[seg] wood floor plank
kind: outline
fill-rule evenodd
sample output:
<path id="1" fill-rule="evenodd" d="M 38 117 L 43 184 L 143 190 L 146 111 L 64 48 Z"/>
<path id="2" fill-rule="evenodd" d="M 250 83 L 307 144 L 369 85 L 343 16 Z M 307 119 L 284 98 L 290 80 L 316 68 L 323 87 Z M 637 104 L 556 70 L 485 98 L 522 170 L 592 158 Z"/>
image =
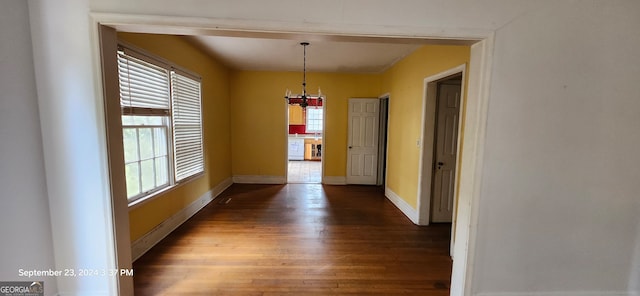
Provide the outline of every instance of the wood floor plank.
<path id="1" fill-rule="evenodd" d="M 235 184 L 197 214 L 134 263 L 134 285 L 136 295 L 435 295 L 449 295 L 451 261 L 449 254 L 450 224 L 437 224 L 424 227 L 416 226 L 385 198 L 381 189 L 373 186 L 325 186 L 317 184 L 259 185 L 243 185 Z"/>

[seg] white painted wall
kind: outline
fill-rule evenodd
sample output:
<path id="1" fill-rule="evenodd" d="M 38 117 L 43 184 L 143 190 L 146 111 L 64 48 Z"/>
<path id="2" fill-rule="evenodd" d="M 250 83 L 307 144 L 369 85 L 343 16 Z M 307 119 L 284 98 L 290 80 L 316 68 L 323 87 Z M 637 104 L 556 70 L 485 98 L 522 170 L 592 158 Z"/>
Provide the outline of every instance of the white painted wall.
<path id="1" fill-rule="evenodd" d="M 107 270 L 115 268 L 115 262 L 110 200 L 107 174 L 103 106 L 96 83 L 101 78 L 95 70 L 99 64 L 94 62 L 94 49 L 91 42 L 95 28 L 90 26 L 89 8 L 86 0 L 51 1 L 47 0 L 29 0 L 29 7 L 38 100 L 44 151 L 46 178 L 50 208 L 56 269 L 61 270 L 68 268 L 80 269 Z M 58 277 L 58 290 L 61 295 L 116 295 L 116 277 L 100 276 Z"/>
<path id="2" fill-rule="evenodd" d="M 55 295 L 57 288 L 55 278 L 39 277 L 30 279 L 18 276 L 18 269 L 33 270 L 41 270 L 54 269 L 54 256 L 48 203 L 46 191 L 43 154 L 37 103 L 28 17 L 28 9 L 26 1 L 0 1 L 0 68 L 0 200 L 2 204 L 0 212 L 0 281 L 24 281 L 33 280 L 44 281 L 45 295 Z"/>
<path id="3" fill-rule="evenodd" d="M 473 198 L 480 202 L 477 247 L 472 265 L 475 273 L 471 283 L 474 294 L 491 295 L 501 292 L 505 295 L 516 293 L 555 295 L 589 292 L 593 295 L 617 292 L 622 296 L 639 288 L 634 280 L 640 260 L 638 250 L 640 158 L 637 153 L 640 100 L 636 89 L 640 76 L 640 41 L 635 29 L 640 27 L 640 2 L 631 0 L 598 1 L 418 0 L 388 0 L 272 1 L 267 5 L 257 0 L 232 1 L 106 0 L 29 0 L 48 187 L 50 197 L 56 264 L 109 265 L 114 252 L 110 248 L 109 207 L 106 203 L 106 185 L 101 108 L 92 77 L 97 66 L 92 57 L 87 11 L 115 13 L 145 14 L 180 17 L 176 22 L 211 23 L 207 18 L 222 19 L 239 27 L 294 31 L 446 36 L 453 34 L 471 37 L 496 30 L 485 152 L 482 173 L 482 194 Z M 61 291 L 107 291 L 111 282 L 97 278 L 75 282 L 63 279 L 59 282 Z M 59 57 L 72 56 L 70 65 L 62 65 Z"/>
<path id="4" fill-rule="evenodd" d="M 484 184 L 480 201 L 478 243 L 476 256 L 474 290 L 492 295 L 496 292 L 554 292 L 560 295 L 589 291 L 599 295 L 617 292 L 623 295 L 632 291 L 629 287 L 640 220 L 640 96 L 638 90 L 640 79 L 640 35 L 635 30 L 640 27 L 640 1 L 559 1 L 541 9 L 523 15 L 496 32 L 494 58 L 483 175 Z"/>

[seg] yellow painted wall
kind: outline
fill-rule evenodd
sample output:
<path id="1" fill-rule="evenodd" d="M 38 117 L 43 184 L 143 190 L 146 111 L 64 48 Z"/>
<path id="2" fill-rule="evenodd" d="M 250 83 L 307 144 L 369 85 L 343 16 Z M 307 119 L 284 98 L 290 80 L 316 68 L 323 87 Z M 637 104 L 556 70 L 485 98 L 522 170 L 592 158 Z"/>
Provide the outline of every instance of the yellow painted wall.
<path id="1" fill-rule="evenodd" d="M 416 146 L 416 141 L 421 138 L 422 128 L 422 116 L 424 92 L 424 79 L 431 76 L 463 64 L 468 64 L 470 56 L 470 46 L 436 46 L 428 45 L 420 48 L 399 62 L 383 74 L 381 93 L 390 93 L 389 108 L 389 124 L 387 182 L 388 187 L 413 207 L 417 209 L 419 164 L 421 148 Z M 466 100 L 465 94 L 463 105 Z"/>
<path id="2" fill-rule="evenodd" d="M 285 90 L 290 89 L 294 93 L 301 93 L 302 73 L 286 72 L 234 71 L 231 76 L 231 126 L 233 175 L 286 176 L 287 140 L 287 107 L 284 97 Z M 316 94 L 319 86 L 326 97 L 325 105 L 326 119 L 324 136 L 323 159 L 325 163 L 325 176 L 346 176 L 347 134 L 347 121 L 348 99 L 354 97 L 376 97 L 380 96 L 381 74 L 374 74 L 307 73 L 307 91 Z"/>
<path id="3" fill-rule="evenodd" d="M 156 55 L 198 74 L 202 77 L 202 101 L 205 166 L 205 172 L 203 176 L 180 185 L 130 211 L 129 215 L 131 237 L 132 241 L 136 240 L 170 217 L 190 204 L 202 195 L 226 179 L 231 178 L 231 159 L 229 103 L 229 82 L 230 72 L 228 68 L 212 58 L 180 36 L 122 33 L 118 33 L 119 39 Z"/>

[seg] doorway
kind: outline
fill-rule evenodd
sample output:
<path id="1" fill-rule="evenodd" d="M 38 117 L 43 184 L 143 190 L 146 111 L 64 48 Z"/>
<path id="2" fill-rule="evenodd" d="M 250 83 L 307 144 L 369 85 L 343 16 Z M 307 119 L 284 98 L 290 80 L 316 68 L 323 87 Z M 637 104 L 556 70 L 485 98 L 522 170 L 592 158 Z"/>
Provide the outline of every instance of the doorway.
<path id="1" fill-rule="evenodd" d="M 325 114 L 323 105 L 324 97 L 320 100 L 316 98 L 309 99 L 309 106 L 303 109 L 300 105 L 291 103 L 287 104 L 287 183 L 296 183 L 317 184 L 322 183 L 323 169 L 323 142 Z"/>
<path id="2" fill-rule="evenodd" d="M 456 229 L 458 214 L 458 183 L 461 171 L 459 169 L 462 143 L 463 125 L 461 118 L 464 113 L 465 105 L 464 95 L 466 78 L 466 65 L 464 64 L 424 79 L 424 86 L 422 150 L 421 154 L 418 194 L 418 225 L 428 225 L 433 222 L 450 222 L 452 231 L 450 246 L 450 253 L 453 258 L 456 242 Z M 457 105 L 457 111 L 453 111 L 450 117 L 441 115 L 439 118 L 444 121 L 449 120 L 449 136 L 443 136 L 439 143 L 443 145 L 448 142 L 448 151 L 455 156 L 455 160 L 449 159 L 437 160 L 436 149 L 438 145 L 437 133 L 438 129 L 438 106 Z M 439 221 L 439 218 L 433 219 L 433 206 L 435 182 L 441 182 L 447 168 L 445 187 L 448 199 L 443 203 L 450 212 L 445 215 L 451 220 Z M 439 89 L 448 88 L 442 85 L 453 85 L 453 97 L 450 102 L 439 103 Z M 442 194 L 442 183 L 439 186 Z M 449 162 L 446 168 L 444 162 Z"/>
<path id="3" fill-rule="evenodd" d="M 469 291 L 470 281 L 468 281 L 474 273 L 472 267 L 475 245 L 479 237 L 477 231 L 477 213 L 479 205 L 477 200 L 483 175 L 481 170 L 485 136 L 487 109 L 491 79 L 493 48 L 493 32 L 481 32 L 471 38 L 465 30 L 451 30 L 447 36 L 454 42 L 465 41 L 473 43 L 471 50 L 469 82 L 469 95 L 465 106 L 464 135 L 465 141 L 463 149 L 459 146 L 463 170 L 459 170 L 456 174 L 460 176 L 460 203 L 454 215 L 453 228 L 456 234 L 451 238 L 457 238 L 455 258 L 452 272 L 451 295 L 463 295 Z M 115 253 L 120 267 L 127 266 L 131 260 L 126 259 L 130 254 L 128 219 L 128 210 L 125 204 L 119 203 L 112 194 L 109 201 L 114 203 L 113 227 L 114 231 L 112 240 L 116 249 Z M 129 15 L 96 15 L 92 20 L 98 29 L 100 24 L 118 25 L 122 31 L 136 32 L 144 27 L 142 23 L 155 25 L 153 31 L 167 33 L 172 24 L 165 18 L 150 16 L 134 18 Z M 428 207 L 421 192 L 425 192 L 424 184 L 419 184 L 418 195 L 418 207 L 419 225 L 428 224 L 428 211 L 424 212 L 424 206 Z M 181 28 L 186 32 L 212 32 L 214 27 L 213 20 L 208 20 L 197 28 L 182 24 Z M 399 34 L 389 37 L 389 33 L 383 36 L 384 27 L 372 28 L 373 36 L 389 39 L 403 37 Z M 231 32 L 248 32 L 237 29 L 237 24 L 217 19 L 215 25 L 225 24 Z M 126 279 L 118 279 L 120 290 L 124 294 L 131 290 Z M 93 38 L 93 49 L 100 49 L 104 36 Z M 423 155 L 420 160 L 421 174 L 427 157 Z M 286 32 L 285 28 L 274 28 L 271 33 Z M 108 89 L 100 79 L 96 78 L 94 83 Z M 110 178 L 110 183 L 120 186 L 123 182 Z M 430 36 L 416 33 L 411 38 L 421 37 L 430 38 Z M 456 228 L 456 217 L 461 227 Z M 433 161 L 430 155 L 428 161 L 429 165 Z M 467 83 L 463 72 L 463 82 Z M 425 79 L 425 87 L 427 82 L 433 80 Z M 426 223 L 422 217 L 427 216 Z M 255 32 L 263 32 L 257 28 Z M 336 33 L 329 29 L 329 33 Z M 104 143 L 102 148 L 107 149 Z M 303 28 L 301 32 L 308 30 Z M 463 93 L 467 91 L 463 88 Z"/>
<path id="4" fill-rule="evenodd" d="M 379 98 L 380 101 L 379 106 L 380 111 L 379 118 L 378 156 L 378 176 L 377 185 L 386 187 L 386 171 L 387 167 L 388 131 L 389 105 L 389 101 L 390 95 L 386 94 Z"/>

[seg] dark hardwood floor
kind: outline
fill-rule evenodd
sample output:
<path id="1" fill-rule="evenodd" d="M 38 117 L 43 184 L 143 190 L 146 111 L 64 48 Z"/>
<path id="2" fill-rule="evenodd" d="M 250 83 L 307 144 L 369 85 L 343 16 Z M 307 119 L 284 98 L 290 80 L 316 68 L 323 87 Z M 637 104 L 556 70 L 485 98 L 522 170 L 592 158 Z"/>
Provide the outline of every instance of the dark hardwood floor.
<path id="1" fill-rule="evenodd" d="M 376 295 L 449 295 L 451 260 L 449 256 L 450 224 L 438 224 L 425 227 L 414 226 L 385 196 L 380 188 L 371 186 L 325 186 L 317 184 L 259 185 L 243 185 L 235 184 L 133 264 L 135 295 Z"/>

